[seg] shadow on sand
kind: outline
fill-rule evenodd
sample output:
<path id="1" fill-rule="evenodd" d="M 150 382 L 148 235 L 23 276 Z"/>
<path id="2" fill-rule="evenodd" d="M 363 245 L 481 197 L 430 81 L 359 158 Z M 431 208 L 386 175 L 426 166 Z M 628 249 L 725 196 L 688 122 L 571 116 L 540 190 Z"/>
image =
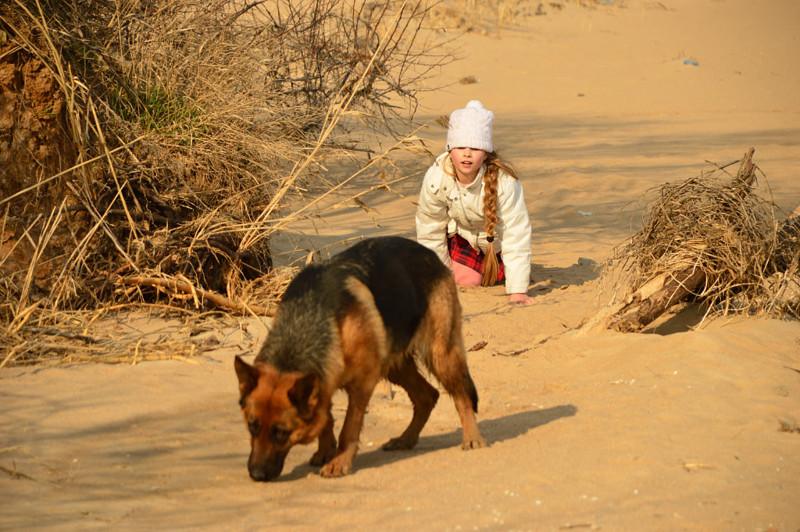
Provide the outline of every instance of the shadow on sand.
<path id="1" fill-rule="evenodd" d="M 677 333 L 689 332 L 695 329 L 703 320 L 706 311 L 706 307 L 695 303 L 685 304 L 681 309 L 671 310 L 644 330 L 643 332 L 666 336 Z"/>
<path id="2" fill-rule="evenodd" d="M 493 419 L 483 420 L 478 423 L 481 433 L 489 445 L 518 437 L 535 428 L 560 419 L 576 415 L 578 410 L 576 406 L 570 404 L 556 406 L 540 410 L 524 411 Z M 461 443 L 461 429 L 446 433 L 421 437 L 417 445 L 413 450 L 388 452 L 378 448 L 356 456 L 354 464 L 356 471 L 385 466 L 394 462 L 411 457 L 452 447 L 459 447 Z M 284 474 L 277 481 L 290 481 L 302 478 L 318 469 L 307 464 L 303 464 Z"/>
<path id="3" fill-rule="evenodd" d="M 589 258 L 581 257 L 573 264 L 567 267 L 548 267 L 535 263 L 531 265 L 532 284 L 529 290 L 529 295 L 544 295 L 554 290 L 563 288 L 572 285 L 578 286 L 598 278 L 602 269 L 600 265 L 595 260 Z"/>

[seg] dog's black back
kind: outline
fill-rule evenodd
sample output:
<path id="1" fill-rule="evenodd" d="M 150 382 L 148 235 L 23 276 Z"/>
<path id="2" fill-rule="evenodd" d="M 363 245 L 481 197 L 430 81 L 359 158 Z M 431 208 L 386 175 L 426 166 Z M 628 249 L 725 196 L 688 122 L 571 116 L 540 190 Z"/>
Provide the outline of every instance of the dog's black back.
<path id="1" fill-rule="evenodd" d="M 431 290 L 443 277 L 452 275 L 434 252 L 412 240 L 400 237 L 378 237 L 363 240 L 324 262 L 307 266 L 293 279 L 283 295 L 276 321 L 256 360 L 273 363 L 280 371 L 303 371 L 323 375 L 327 356 L 333 340 L 331 327 L 348 313 L 356 302 L 355 297 L 344 288 L 348 278 L 353 277 L 365 285 L 372 294 L 386 330 L 391 351 L 396 353 L 405 351 L 425 314 Z"/>

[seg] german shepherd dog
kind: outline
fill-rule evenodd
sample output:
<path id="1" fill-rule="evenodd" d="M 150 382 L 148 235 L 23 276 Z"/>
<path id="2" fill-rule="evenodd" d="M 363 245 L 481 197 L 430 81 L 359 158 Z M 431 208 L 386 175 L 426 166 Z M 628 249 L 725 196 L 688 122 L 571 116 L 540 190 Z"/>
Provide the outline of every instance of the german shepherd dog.
<path id="1" fill-rule="evenodd" d="M 403 433 L 384 444 L 383 450 L 413 449 L 440 393 L 418 372 L 418 362 L 433 374 L 453 398 L 463 429 L 463 450 L 485 446 L 476 422 L 478 396 L 467 366 L 461 327 L 462 314 L 452 274 L 434 252 L 411 240 L 399 237 L 368 238 L 326 261 L 305 267 L 291 282 L 282 297 L 272 328 L 252 366 L 236 356 L 235 368 L 239 383 L 241 408 L 252 441 L 247 470 L 254 481 L 268 481 L 280 476 L 288 451 L 297 443 L 307 444 L 318 438 L 318 449 L 311 459 L 323 477 L 337 477 L 349 474 L 357 449 L 365 412 L 376 384 L 384 377 L 405 389 L 413 405 L 413 417 Z M 331 410 L 333 393 L 339 388 L 347 391 L 348 405 L 337 447 Z"/>

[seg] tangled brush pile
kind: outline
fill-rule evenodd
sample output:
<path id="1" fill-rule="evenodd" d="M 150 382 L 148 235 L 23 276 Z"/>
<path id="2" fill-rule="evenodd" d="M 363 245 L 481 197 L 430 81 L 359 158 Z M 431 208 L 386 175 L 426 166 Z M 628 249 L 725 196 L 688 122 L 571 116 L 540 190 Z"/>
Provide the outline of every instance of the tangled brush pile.
<path id="1" fill-rule="evenodd" d="M 758 168 L 752 161 L 753 149 L 743 159 L 738 175 L 732 176 L 722 166 L 682 182 L 665 184 L 657 190 L 658 196 L 649 206 L 642 229 L 615 251 L 611 269 L 618 268 L 625 278 L 625 290 L 629 295 L 655 279 L 668 279 L 659 286 L 669 286 L 672 293 L 663 298 L 666 307 L 685 296 L 706 305 L 708 313 L 722 315 L 737 313 L 800 317 L 800 277 L 797 272 L 800 255 L 797 218 L 790 218 L 781 224 L 777 221 L 775 205 L 752 192 Z M 644 325 L 637 316 L 637 325 L 630 327 L 630 318 L 612 320 L 612 327 L 622 330 L 634 330 Z M 617 314 L 618 318 L 631 310 L 627 309 Z M 635 303 L 641 306 L 642 296 Z"/>

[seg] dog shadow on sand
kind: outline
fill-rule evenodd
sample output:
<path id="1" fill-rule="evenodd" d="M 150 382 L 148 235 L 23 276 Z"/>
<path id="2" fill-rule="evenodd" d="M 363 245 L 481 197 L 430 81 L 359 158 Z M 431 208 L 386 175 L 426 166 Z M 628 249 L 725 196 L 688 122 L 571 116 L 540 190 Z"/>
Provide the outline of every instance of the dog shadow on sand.
<path id="1" fill-rule="evenodd" d="M 562 418 L 574 416 L 578 410 L 574 405 L 568 404 L 537 410 L 524 411 L 492 419 L 485 419 L 478 423 L 481 433 L 489 446 L 518 437 L 535 428 Z M 461 444 L 461 429 L 459 428 L 450 432 L 420 437 L 418 444 L 414 449 L 406 451 L 384 451 L 380 447 L 366 452 L 360 452 L 353 463 L 355 472 L 376 467 L 382 467 L 397 461 L 411 457 L 448 448 L 459 448 Z M 302 478 L 318 469 L 307 464 L 302 464 L 280 477 L 279 481 L 290 481 Z"/>

